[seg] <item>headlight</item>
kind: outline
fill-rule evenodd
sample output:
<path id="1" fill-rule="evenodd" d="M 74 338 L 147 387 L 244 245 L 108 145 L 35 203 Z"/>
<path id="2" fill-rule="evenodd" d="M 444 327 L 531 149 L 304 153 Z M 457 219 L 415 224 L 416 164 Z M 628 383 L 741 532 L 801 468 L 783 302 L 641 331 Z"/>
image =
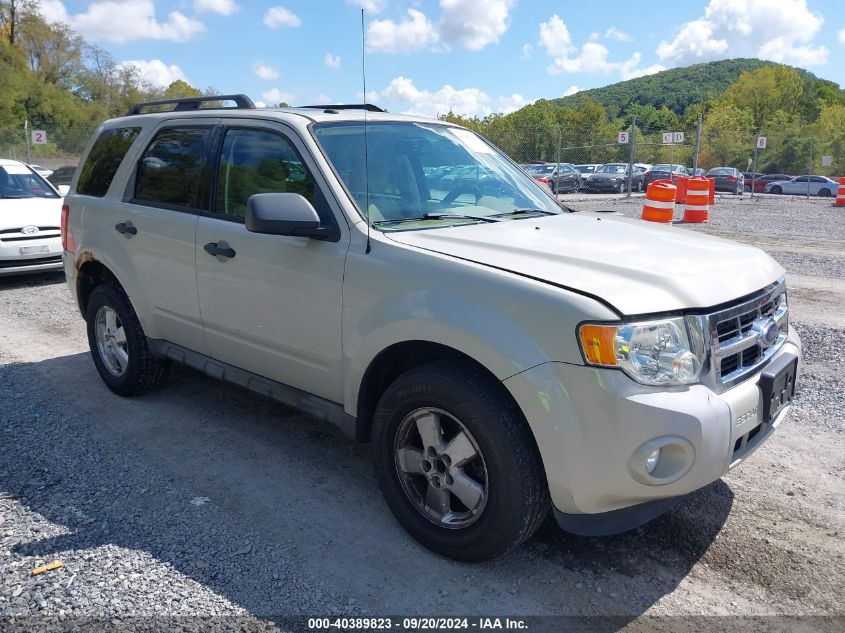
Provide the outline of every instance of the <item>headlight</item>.
<path id="1" fill-rule="evenodd" d="M 608 325 L 600 324 L 582 324 L 579 328 L 579 338 L 585 361 L 590 365 L 605 367 L 617 367 L 638 382 L 648 385 L 683 385 L 698 382 L 701 370 L 701 362 L 693 350 L 685 321 L 682 317 L 643 322 Z"/>

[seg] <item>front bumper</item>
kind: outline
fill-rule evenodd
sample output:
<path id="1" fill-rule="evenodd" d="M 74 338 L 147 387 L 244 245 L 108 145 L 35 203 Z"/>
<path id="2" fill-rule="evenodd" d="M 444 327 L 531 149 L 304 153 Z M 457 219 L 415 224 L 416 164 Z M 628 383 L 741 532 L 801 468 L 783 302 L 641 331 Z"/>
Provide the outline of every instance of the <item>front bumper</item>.
<path id="1" fill-rule="evenodd" d="M 61 238 L 46 238 L 33 240 L 0 242 L 0 276 L 14 275 L 47 271 L 55 271 L 63 269 Z"/>
<path id="2" fill-rule="evenodd" d="M 759 383 L 761 370 L 752 377 L 720 394 L 701 384 L 684 387 L 657 388 L 640 385 L 618 370 L 559 363 L 545 363 L 503 381 L 524 412 L 534 433 L 544 464 L 551 494 L 556 510 L 564 515 L 595 515 L 595 522 L 622 514 L 640 515 L 639 524 L 648 513 L 634 507 L 651 502 L 651 507 L 670 506 L 673 500 L 715 481 L 755 451 L 783 421 L 788 411 L 788 405 L 765 432 L 754 432 L 761 426 L 763 406 Z M 643 476 L 632 469 L 633 457 L 652 441 L 667 439 L 684 448 L 679 459 L 688 461 L 678 476 L 659 483 L 643 483 Z M 769 363 L 774 362 L 786 353 L 800 357 L 800 340 L 791 327 L 787 340 Z M 630 508 L 628 513 L 616 512 Z"/>

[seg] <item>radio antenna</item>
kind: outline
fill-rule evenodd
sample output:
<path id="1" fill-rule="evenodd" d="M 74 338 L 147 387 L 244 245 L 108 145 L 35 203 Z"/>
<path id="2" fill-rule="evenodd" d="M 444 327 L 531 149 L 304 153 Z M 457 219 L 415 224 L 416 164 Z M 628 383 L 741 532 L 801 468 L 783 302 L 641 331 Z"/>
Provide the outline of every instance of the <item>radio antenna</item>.
<path id="1" fill-rule="evenodd" d="M 368 157 L 368 146 L 367 125 L 368 109 L 365 105 L 364 110 L 364 122 L 363 126 L 364 138 L 364 167 L 365 201 L 366 207 L 365 214 L 367 226 L 367 238 L 365 252 L 367 254 L 371 253 L 372 247 L 370 237 L 370 199 Z M 365 55 L 366 51 L 365 26 L 365 12 L 362 7 L 361 12 L 362 63 L 363 102 L 367 104 L 366 75 Z"/>

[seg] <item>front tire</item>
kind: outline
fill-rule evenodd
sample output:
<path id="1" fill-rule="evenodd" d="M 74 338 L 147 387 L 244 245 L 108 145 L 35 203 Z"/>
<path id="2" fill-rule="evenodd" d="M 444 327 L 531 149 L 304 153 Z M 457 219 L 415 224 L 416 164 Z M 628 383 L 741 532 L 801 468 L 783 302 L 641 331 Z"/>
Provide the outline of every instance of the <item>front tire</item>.
<path id="1" fill-rule="evenodd" d="M 170 368 L 169 363 L 153 356 L 148 348 L 145 335 L 132 305 L 122 288 L 116 282 L 107 282 L 97 286 L 91 294 L 86 311 L 87 331 L 91 354 L 98 372 L 109 389 L 121 396 L 132 396 L 147 393 L 160 387 L 166 379 Z"/>
<path id="2" fill-rule="evenodd" d="M 401 525 L 422 545 L 449 558 L 465 561 L 480 562 L 504 556 L 530 537 L 546 517 L 550 506 L 547 482 L 536 445 L 522 414 L 504 392 L 502 386 L 478 370 L 453 361 L 437 361 L 417 367 L 400 376 L 385 392 L 379 402 L 373 420 L 373 445 L 377 478 L 388 505 Z"/>
<path id="3" fill-rule="evenodd" d="M 782 187 L 778 186 L 774 186 L 770 191 L 772 194 L 779 195 L 783 193 Z"/>

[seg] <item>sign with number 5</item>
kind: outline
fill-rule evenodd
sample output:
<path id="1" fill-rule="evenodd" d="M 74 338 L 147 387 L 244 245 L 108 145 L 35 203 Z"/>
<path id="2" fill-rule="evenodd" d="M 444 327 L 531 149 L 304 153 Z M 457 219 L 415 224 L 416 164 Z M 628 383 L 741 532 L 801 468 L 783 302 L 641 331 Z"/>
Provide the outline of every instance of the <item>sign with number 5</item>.
<path id="1" fill-rule="evenodd" d="M 47 134 L 45 130 L 32 130 L 31 137 L 32 135 L 32 143 L 37 145 L 42 144 L 47 144 Z"/>

